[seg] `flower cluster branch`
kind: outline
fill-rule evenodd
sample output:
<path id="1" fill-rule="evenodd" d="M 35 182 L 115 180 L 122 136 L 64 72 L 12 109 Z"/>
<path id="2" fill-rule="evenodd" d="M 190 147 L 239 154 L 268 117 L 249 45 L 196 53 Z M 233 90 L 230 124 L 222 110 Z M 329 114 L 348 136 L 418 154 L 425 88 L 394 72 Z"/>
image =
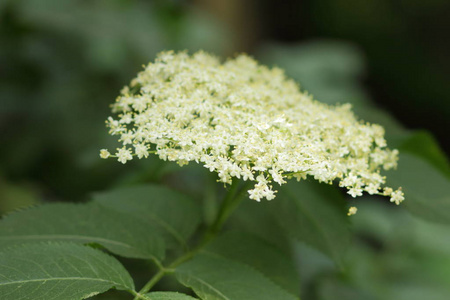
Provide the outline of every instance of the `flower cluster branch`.
<path id="1" fill-rule="evenodd" d="M 250 198 L 259 201 L 264 198 L 268 200 L 275 198 L 274 182 L 282 186 L 290 178 L 301 180 L 310 177 L 329 184 L 336 180 L 354 197 L 361 196 L 363 192 L 388 196 L 397 204 L 404 200 L 402 191 L 383 186 L 386 178 L 379 171 L 397 167 L 398 151 L 387 149 L 383 127 L 359 121 L 353 113 L 349 104 L 330 106 L 313 100 L 311 96 L 300 91 L 299 86 L 292 80 L 287 78 L 282 70 L 261 65 L 247 55 L 240 55 L 223 63 L 217 58 L 204 52 L 197 52 L 191 56 L 184 52 L 177 53 L 170 51 L 159 54 L 155 62 L 150 64 L 123 90 L 112 107 L 115 116 L 107 119 L 110 134 L 118 136 L 122 145 L 112 156 L 107 149 L 101 149 L 101 158 L 115 157 L 123 164 L 134 158 L 147 158 L 152 152 L 164 160 L 175 161 L 181 166 L 193 161 L 200 163 L 211 172 L 217 172 L 219 181 L 228 184 L 235 178 L 256 182 L 248 192 Z"/>

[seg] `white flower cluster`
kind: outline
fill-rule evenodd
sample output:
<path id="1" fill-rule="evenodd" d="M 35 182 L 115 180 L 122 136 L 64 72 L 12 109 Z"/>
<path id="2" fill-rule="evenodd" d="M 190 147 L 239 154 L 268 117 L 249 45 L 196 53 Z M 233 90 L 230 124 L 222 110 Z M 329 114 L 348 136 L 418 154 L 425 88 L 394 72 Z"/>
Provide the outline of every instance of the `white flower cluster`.
<path id="1" fill-rule="evenodd" d="M 193 161 L 203 164 L 205 168 L 218 173 L 219 181 L 230 184 L 233 177 L 256 182 L 254 188 L 248 191 L 250 198 L 259 201 L 263 198 L 270 200 L 275 197 L 274 182 L 282 186 L 287 178 L 305 179 L 308 175 L 321 182 L 330 183 L 336 179 L 354 197 L 367 193 L 391 196 L 391 201 L 399 204 L 403 199 L 403 193 L 383 186 L 385 179 L 380 173 L 380 169 L 389 169 L 396 166 L 398 151 L 387 149 L 384 137 L 384 129 L 379 125 L 364 123 L 356 119 L 349 105 L 331 106 L 315 101 L 307 94 L 300 92 L 298 85 L 292 80 L 286 78 L 282 70 L 261 65 L 247 55 L 241 55 L 222 64 L 217 58 L 201 51 L 189 56 L 186 52 L 163 52 L 134 79 L 129 87 L 124 88 L 113 107 L 113 112 L 118 116 L 108 118 L 107 123 L 111 135 L 117 135 L 122 145 L 113 156 L 105 149 L 101 150 L 101 158 L 115 157 L 123 164 L 134 157 L 145 158 L 152 152 L 164 160 L 175 161 L 181 166 Z"/>

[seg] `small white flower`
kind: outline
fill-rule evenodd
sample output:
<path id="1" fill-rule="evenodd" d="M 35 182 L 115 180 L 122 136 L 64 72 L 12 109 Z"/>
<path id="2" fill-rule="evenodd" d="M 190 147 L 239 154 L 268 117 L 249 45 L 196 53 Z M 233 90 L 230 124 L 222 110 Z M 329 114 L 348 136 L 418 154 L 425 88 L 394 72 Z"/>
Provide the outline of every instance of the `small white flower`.
<path id="1" fill-rule="evenodd" d="M 347 193 L 353 197 L 354 198 L 358 196 L 362 196 L 362 194 L 363 190 L 361 188 L 353 187 L 349 189 Z"/>
<path id="2" fill-rule="evenodd" d="M 242 170 L 241 174 L 244 181 L 250 180 L 254 180 L 254 178 L 253 174 L 249 168 L 245 167 L 243 167 Z"/>
<path id="3" fill-rule="evenodd" d="M 272 177 L 273 181 L 281 185 L 287 182 L 283 179 L 283 177 L 278 170 L 270 169 L 269 172 Z"/>
<path id="4" fill-rule="evenodd" d="M 366 191 L 371 195 L 380 193 L 379 192 L 379 185 L 371 183 L 369 185 L 365 187 L 365 191 Z"/>
<path id="5" fill-rule="evenodd" d="M 132 160 L 132 155 L 130 150 L 125 148 L 118 148 L 117 151 L 116 155 L 118 159 L 118 161 L 124 164 L 129 160 Z"/>
<path id="6" fill-rule="evenodd" d="M 119 123 L 124 124 L 130 124 L 133 120 L 133 118 L 131 114 L 127 113 L 123 115 L 119 121 Z"/>
<path id="7" fill-rule="evenodd" d="M 147 106 L 147 102 L 146 98 L 135 98 L 133 102 L 132 106 L 134 110 L 140 112 L 145 110 Z"/>
<path id="8" fill-rule="evenodd" d="M 398 205 L 404 200 L 404 193 L 400 190 L 402 189 L 399 189 L 395 191 L 391 194 L 390 202 L 394 202 L 397 206 Z"/>
<path id="9" fill-rule="evenodd" d="M 148 147 L 147 145 L 143 144 L 136 144 L 134 145 L 135 149 L 135 152 L 139 159 L 143 158 L 143 157 L 147 158 L 149 156 Z"/>
<path id="10" fill-rule="evenodd" d="M 350 207 L 347 214 L 349 216 L 351 216 L 356 214 L 358 209 L 355 207 Z"/>
<path id="11" fill-rule="evenodd" d="M 109 151 L 106 149 L 101 149 L 100 152 L 100 156 L 102 159 L 106 159 L 111 155 Z"/>
<path id="12" fill-rule="evenodd" d="M 123 145 L 132 144 L 133 138 L 134 138 L 134 134 L 130 131 L 128 132 L 126 132 L 121 135 L 120 141 L 122 141 Z"/>
<path id="13" fill-rule="evenodd" d="M 385 196 L 389 196 L 394 192 L 392 188 L 388 187 L 385 187 L 383 191 L 383 195 Z"/>

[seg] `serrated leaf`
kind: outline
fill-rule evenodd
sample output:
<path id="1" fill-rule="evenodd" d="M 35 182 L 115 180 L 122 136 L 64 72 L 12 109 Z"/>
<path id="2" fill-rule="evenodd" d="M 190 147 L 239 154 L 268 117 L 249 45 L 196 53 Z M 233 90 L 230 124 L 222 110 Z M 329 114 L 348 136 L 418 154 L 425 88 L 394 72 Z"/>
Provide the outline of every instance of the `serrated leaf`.
<path id="1" fill-rule="evenodd" d="M 146 223 L 135 219 L 126 214 L 120 213 L 94 203 L 80 204 L 59 203 L 44 205 L 11 214 L 0 221 L 0 248 L 16 244 L 43 241 L 69 241 L 77 243 L 98 243 L 113 253 L 124 257 L 161 260 L 164 256 L 164 242 L 156 233 L 149 230 Z"/>
<path id="2" fill-rule="evenodd" d="M 159 233 L 165 240 L 167 247 L 185 246 L 187 240 L 197 227 L 201 218 L 200 209 L 190 198 L 182 194 L 162 186 L 152 185 L 141 185 L 143 186 L 128 187 L 97 194 L 93 197 L 95 202 L 106 207 L 131 215 L 147 223 L 151 228 Z"/>
<path id="3" fill-rule="evenodd" d="M 198 299 L 187 295 L 176 292 L 154 292 L 146 294 L 145 293 L 144 297 L 149 300 L 193 300 Z"/>
<path id="4" fill-rule="evenodd" d="M 232 231 L 224 234 L 216 239 L 206 247 L 204 251 L 213 253 L 240 263 L 248 265 L 252 267 L 263 274 L 281 287 L 294 294 L 298 294 L 299 290 L 300 280 L 293 259 L 276 247 L 253 235 L 246 233 Z"/>
<path id="5" fill-rule="evenodd" d="M 350 241 L 350 231 L 348 227 L 348 221 L 342 196 L 332 187 L 323 184 L 319 184 L 308 182 L 296 182 L 292 181 L 282 187 L 277 197 L 277 201 L 279 205 L 279 209 L 276 213 L 277 219 L 280 225 L 290 234 L 294 237 L 311 245 L 331 257 L 339 267 L 343 267 L 345 253 Z"/>
<path id="6" fill-rule="evenodd" d="M 200 299 L 217 300 L 240 300 L 244 299 L 249 300 L 271 300 L 275 299 L 280 300 L 294 300 L 298 298 L 279 287 L 256 270 L 238 262 L 208 253 L 200 253 L 191 260 L 183 264 L 176 268 L 175 273 L 177 278 L 180 283 L 193 289 Z"/>
<path id="7" fill-rule="evenodd" d="M 439 223 L 450 224 L 450 180 L 445 177 L 441 172 L 439 172 L 429 164 L 420 158 L 406 153 L 400 153 L 399 162 L 397 170 L 389 171 L 386 176 L 388 181 L 389 186 L 396 187 L 402 187 L 405 194 L 405 200 L 402 204 L 412 213 L 417 216 L 427 220 Z"/>
<path id="8" fill-rule="evenodd" d="M 0 253 L 0 294 L 2 300 L 32 299 L 37 300 L 77 300 L 86 298 L 113 288 L 130 291 L 134 290 L 134 284 L 130 276 L 123 266 L 115 259 L 107 254 L 92 248 L 71 243 L 38 243 L 34 244 L 27 244 L 6 249 Z"/>

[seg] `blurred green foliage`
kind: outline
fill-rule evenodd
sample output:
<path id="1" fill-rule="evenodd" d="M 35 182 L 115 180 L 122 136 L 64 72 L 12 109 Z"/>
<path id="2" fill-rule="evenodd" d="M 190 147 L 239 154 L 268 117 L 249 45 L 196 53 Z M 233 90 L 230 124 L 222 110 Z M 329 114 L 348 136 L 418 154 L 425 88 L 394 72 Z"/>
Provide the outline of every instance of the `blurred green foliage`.
<path id="1" fill-rule="evenodd" d="M 203 49 L 221 55 L 229 51 L 229 32 L 211 16 L 184 1 L 140 1 L 12 0 L 0 2 L 0 133 L 2 140 L 0 151 L 0 214 L 45 200 L 82 201 L 89 193 L 116 185 L 128 185 L 135 182 L 162 181 L 194 195 L 212 192 L 201 190 L 205 175 L 199 175 L 199 168 L 191 167 L 175 172 L 176 167 L 163 165 L 156 159 L 123 165 L 98 159 L 98 149 L 105 147 L 113 148 L 115 140 L 107 135 L 104 121 L 110 113 L 109 107 L 120 90 L 157 52 L 167 49 Z M 450 292 L 450 248 L 447 225 L 430 224 L 411 215 L 402 207 L 389 206 L 374 197 L 357 201 L 360 211 L 352 220 L 353 239 L 343 271 L 336 268 L 330 259 L 300 242 L 293 250 L 298 257 L 303 299 L 413 299 L 447 299 Z M 367 91 L 360 83 L 366 72 L 366 63 L 360 49 L 351 44 L 332 40 L 321 40 L 297 45 L 264 44 L 254 53 L 263 63 L 279 65 L 319 100 L 330 104 L 350 102 L 361 119 L 385 125 L 389 146 L 398 148 L 418 160 L 433 174 L 427 182 L 417 182 L 432 189 L 437 177 L 442 182 L 439 186 L 445 193 L 450 171 L 448 160 L 433 137 L 425 131 L 415 132 L 407 129 L 388 113 L 373 104 Z M 340 25 L 350 32 L 356 19 L 369 30 L 382 32 L 403 24 L 392 24 L 386 6 L 370 1 L 361 5 L 361 15 L 352 15 Z M 266 216 L 258 213 L 246 214 L 246 207 L 260 204 L 247 202 L 234 217 L 237 225 L 281 245 L 285 245 L 272 220 L 267 218 L 267 228 L 252 228 L 252 220 L 266 220 Z M 404 80 L 385 80 L 405 91 L 407 80 L 413 80 L 406 65 L 399 61 L 390 67 L 403 69 Z M 145 281 L 147 267 L 128 261 L 126 266 L 132 266 L 137 282 Z M 372 9 L 383 10 L 378 14 L 387 17 L 383 28 L 370 17 Z M 429 88 L 442 83 L 438 74 L 429 80 Z M 120 293 L 113 292 L 97 298 L 111 299 Z M 410 49 L 399 48 L 396 53 L 400 56 Z M 423 92 L 418 85 L 410 93 Z M 441 96 L 436 91 L 432 99 Z M 173 282 L 164 282 L 169 288 Z M 438 103 L 435 107 L 447 108 Z M 419 208 L 416 213 L 425 211 Z"/>
<path id="2" fill-rule="evenodd" d="M 107 164 L 98 160 L 98 148 L 107 146 L 110 140 L 105 133 L 104 121 L 109 114 L 109 106 L 114 100 L 119 91 L 145 64 L 153 59 L 156 53 L 165 49 L 203 49 L 220 54 L 226 43 L 226 32 L 210 17 L 183 3 L 159 1 L 90 1 L 27 0 L 23 1 L 2 1 L 0 8 L 1 27 L 0 32 L 0 99 L 0 133 L 7 146 L 0 148 L 0 164 L 2 172 L 14 180 L 35 183 L 49 199 L 77 200 L 89 191 L 106 187 L 126 169 L 117 165 Z"/>

